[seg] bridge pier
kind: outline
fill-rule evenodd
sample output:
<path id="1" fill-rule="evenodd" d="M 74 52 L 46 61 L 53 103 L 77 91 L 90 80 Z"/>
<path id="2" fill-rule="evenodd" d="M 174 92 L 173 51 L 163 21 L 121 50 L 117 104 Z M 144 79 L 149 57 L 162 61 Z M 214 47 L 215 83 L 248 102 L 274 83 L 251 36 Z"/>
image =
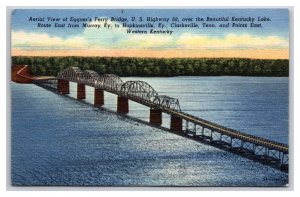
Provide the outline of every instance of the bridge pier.
<path id="1" fill-rule="evenodd" d="M 104 91 L 101 89 L 95 88 L 94 91 L 94 106 L 99 107 L 103 105 L 104 105 Z"/>
<path id="2" fill-rule="evenodd" d="M 170 130 L 173 131 L 182 131 L 182 118 L 179 117 L 174 115 L 171 115 Z"/>
<path id="3" fill-rule="evenodd" d="M 152 108 L 150 108 L 150 123 L 152 124 L 159 125 L 159 127 L 162 123 L 162 111 L 158 109 Z"/>
<path id="4" fill-rule="evenodd" d="M 118 95 L 117 106 L 117 113 L 126 114 L 129 112 L 129 108 L 128 99 L 127 97 L 119 96 Z"/>
<path id="5" fill-rule="evenodd" d="M 87 98 L 86 97 L 85 85 L 83 84 L 79 84 L 78 82 L 77 87 L 77 99 L 80 100 Z"/>
<path id="6" fill-rule="evenodd" d="M 57 88 L 58 92 L 59 92 L 63 94 L 68 94 L 70 93 L 69 86 L 69 81 L 60 79 L 58 79 Z"/>

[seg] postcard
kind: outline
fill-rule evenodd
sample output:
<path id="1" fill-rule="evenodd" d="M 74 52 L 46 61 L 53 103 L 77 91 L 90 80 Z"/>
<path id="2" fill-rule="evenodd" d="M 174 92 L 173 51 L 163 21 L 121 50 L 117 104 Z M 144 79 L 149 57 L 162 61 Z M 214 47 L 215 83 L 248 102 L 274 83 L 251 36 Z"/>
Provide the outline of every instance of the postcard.
<path id="1" fill-rule="evenodd" d="M 48 186 L 149 187 L 287 187 L 289 183 L 289 68 L 289 9 L 285 8 L 151 8 L 56 8 L 14 8 L 10 9 L 11 39 L 11 83 L 11 186 Z"/>

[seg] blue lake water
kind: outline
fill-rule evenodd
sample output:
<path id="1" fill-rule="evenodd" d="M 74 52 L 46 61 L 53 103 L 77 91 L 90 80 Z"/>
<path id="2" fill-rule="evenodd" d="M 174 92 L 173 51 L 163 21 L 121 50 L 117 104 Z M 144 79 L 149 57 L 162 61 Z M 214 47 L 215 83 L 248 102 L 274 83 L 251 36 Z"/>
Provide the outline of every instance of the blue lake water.
<path id="1" fill-rule="evenodd" d="M 242 157 L 144 124 L 107 111 L 98 109 L 56 94 L 31 84 L 21 84 L 11 83 L 12 96 L 11 171 L 12 185 L 91 186 L 282 186 L 288 183 L 288 174 Z M 226 77 L 174 77 L 170 78 L 123 78 L 123 80 L 146 80 L 160 94 L 164 94 L 180 99 L 181 110 L 228 127 L 283 143 L 288 143 L 288 78 Z M 130 101 L 130 116 L 149 121 L 149 108 Z M 116 96 L 105 92 L 105 109 L 116 110 Z M 93 89 L 87 87 L 87 102 L 93 102 Z M 169 127 L 169 116 L 164 114 L 163 126 Z M 71 97 L 76 95 L 76 84 L 71 84 Z"/>

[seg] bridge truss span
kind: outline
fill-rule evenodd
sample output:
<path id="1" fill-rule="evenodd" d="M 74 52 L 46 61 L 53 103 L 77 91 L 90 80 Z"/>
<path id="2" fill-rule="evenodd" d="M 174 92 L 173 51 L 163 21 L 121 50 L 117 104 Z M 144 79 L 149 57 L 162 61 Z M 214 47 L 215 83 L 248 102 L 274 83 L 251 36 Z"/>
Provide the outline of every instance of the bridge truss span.
<path id="1" fill-rule="evenodd" d="M 154 100 L 153 102 L 156 104 L 167 108 L 170 109 L 178 111 L 181 111 L 180 104 L 179 105 L 179 100 L 175 98 L 170 97 L 166 95 L 157 95 Z"/>
<path id="2" fill-rule="evenodd" d="M 58 73 L 57 79 L 59 79 L 68 81 L 77 82 L 77 83 L 80 82 L 80 81 L 82 77 L 82 70 L 81 72 L 80 68 L 76 67 L 70 67 Z"/>
<path id="3" fill-rule="evenodd" d="M 112 74 L 108 74 L 100 75 L 96 72 L 92 70 L 81 71 L 81 69 L 77 67 L 70 67 L 58 73 L 57 79 L 60 80 L 75 82 L 76 83 L 86 85 L 107 91 L 118 95 L 122 95 L 131 99 L 137 102 L 140 102 L 148 106 L 152 107 L 166 110 L 167 113 L 169 109 L 170 110 L 181 111 L 179 101 L 178 99 L 170 97 L 166 95 L 159 95 L 156 91 L 151 85 L 144 81 L 130 81 L 124 82 L 119 76 Z"/>
<path id="4" fill-rule="evenodd" d="M 81 76 L 79 80 L 80 83 L 83 84 L 90 86 L 95 86 L 96 83 L 99 78 L 100 77 L 98 73 L 92 70 L 86 70 L 80 74 L 82 75 Z"/>
<path id="5" fill-rule="evenodd" d="M 97 88 L 101 88 L 105 90 L 115 92 L 119 92 L 123 83 L 124 83 L 120 77 L 116 75 L 112 74 L 103 74 L 105 75 L 100 75 L 95 85 Z"/>
<path id="6" fill-rule="evenodd" d="M 125 95 L 126 96 L 136 97 L 137 98 L 148 101 L 153 102 L 158 95 L 158 94 L 151 85 L 150 86 L 147 82 L 141 81 L 128 81 L 121 85 L 121 93 Z"/>

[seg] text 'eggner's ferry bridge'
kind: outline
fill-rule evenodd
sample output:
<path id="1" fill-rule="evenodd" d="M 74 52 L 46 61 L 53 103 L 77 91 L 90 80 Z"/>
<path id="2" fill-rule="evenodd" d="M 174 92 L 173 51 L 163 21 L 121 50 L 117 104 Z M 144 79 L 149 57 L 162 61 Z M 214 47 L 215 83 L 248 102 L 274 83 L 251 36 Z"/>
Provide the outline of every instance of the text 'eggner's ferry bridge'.
<path id="1" fill-rule="evenodd" d="M 97 107 L 104 105 L 104 90 L 118 96 L 117 103 L 117 112 L 121 114 L 127 114 L 129 111 L 129 100 L 139 103 L 146 106 L 150 107 L 150 123 L 159 127 L 162 123 L 162 113 L 170 114 L 170 131 L 196 140 L 202 142 L 227 150 L 268 165 L 279 168 L 288 172 L 288 159 L 289 149 L 288 145 L 251 135 L 232 129 L 225 127 L 181 111 L 179 100 L 165 95 L 159 95 L 152 86 L 143 81 L 131 81 L 123 82 L 119 76 L 112 74 L 108 74 L 100 75 L 94 71 L 90 70 L 81 71 L 78 67 L 70 67 L 58 73 L 58 77 L 39 77 L 35 78 L 30 76 L 27 66 L 15 66 L 15 77 L 17 82 L 30 82 L 63 95 L 70 94 L 69 86 L 69 82 L 77 83 L 77 100 L 85 99 L 86 95 L 85 86 L 89 86 L 94 87 L 94 105 Z"/>

